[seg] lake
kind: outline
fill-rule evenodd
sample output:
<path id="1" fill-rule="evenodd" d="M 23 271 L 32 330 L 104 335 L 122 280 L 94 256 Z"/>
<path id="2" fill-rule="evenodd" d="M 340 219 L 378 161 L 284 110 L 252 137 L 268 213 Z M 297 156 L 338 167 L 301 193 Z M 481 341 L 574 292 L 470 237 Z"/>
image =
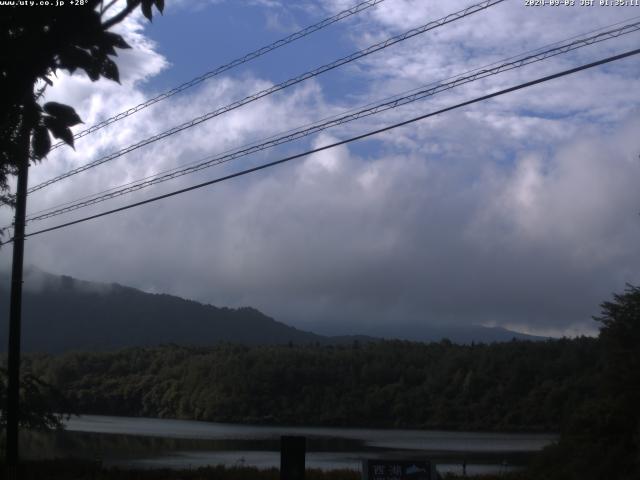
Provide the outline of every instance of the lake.
<path id="1" fill-rule="evenodd" d="M 67 457 L 97 459 L 108 465 L 154 468 L 196 468 L 200 466 L 223 464 L 227 466 L 255 466 L 259 468 L 279 467 L 279 440 L 282 435 L 298 435 L 307 437 L 307 467 L 312 468 L 330 469 L 343 468 L 359 470 L 363 458 L 392 458 L 430 459 L 437 463 L 440 471 L 460 472 L 463 460 L 467 462 L 467 473 L 492 473 L 516 469 L 522 466 L 531 454 L 555 440 L 555 434 L 485 433 L 423 430 L 299 427 L 282 427 L 228 424 L 180 420 L 83 415 L 66 421 L 66 431 L 43 434 L 28 434 L 21 438 L 23 455 L 30 458 L 62 458 Z"/>

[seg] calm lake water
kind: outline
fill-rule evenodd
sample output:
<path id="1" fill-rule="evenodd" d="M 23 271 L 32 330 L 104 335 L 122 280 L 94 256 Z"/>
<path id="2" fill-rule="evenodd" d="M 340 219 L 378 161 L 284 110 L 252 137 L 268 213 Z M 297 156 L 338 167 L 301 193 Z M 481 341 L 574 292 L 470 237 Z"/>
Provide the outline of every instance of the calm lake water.
<path id="1" fill-rule="evenodd" d="M 467 473 L 485 473 L 511 470 L 524 464 L 532 452 L 539 450 L 557 437 L 553 434 L 516 434 L 344 428 L 279 427 L 227 424 L 191 421 L 85 415 L 69 419 L 66 431 L 48 434 L 29 434 L 22 439 L 24 455 L 33 458 L 57 458 L 68 457 L 98 459 L 107 464 L 151 468 L 195 468 L 208 465 L 243 465 L 264 468 L 279 467 L 279 440 L 282 435 L 299 435 L 307 437 L 307 453 L 306 462 L 308 467 L 327 469 L 346 468 L 360 470 L 361 460 L 368 458 L 393 458 L 430 459 L 437 463 L 440 471 L 461 471 L 462 462 L 467 461 Z"/>

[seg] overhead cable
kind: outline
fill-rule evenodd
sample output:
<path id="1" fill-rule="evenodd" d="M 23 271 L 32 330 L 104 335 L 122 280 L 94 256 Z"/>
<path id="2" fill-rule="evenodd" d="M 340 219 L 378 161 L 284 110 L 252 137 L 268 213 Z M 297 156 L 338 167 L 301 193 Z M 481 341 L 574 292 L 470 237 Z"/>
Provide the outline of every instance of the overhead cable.
<path id="1" fill-rule="evenodd" d="M 247 104 L 319 75 L 413 37 L 447 24 L 461 19 L 500 3 L 506 0 L 487 0 L 418 27 L 412 29 L 330 63 L 285 81 L 193 119 L 170 129 L 100 158 L 29 188 L 28 193 L 32 193 L 67 178 L 113 160 L 142 147 L 197 125 Z"/>
<path id="2" fill-rule="evenodd" d="M 300 30 L 285 37 L 207 72 L 172 89 L 160 94 L 122 112 L 108 118 L 86 129 L 74 134 L 74 139 L 84 137 L 109 125 L 132 115 L 141 110 L 199 84 L 206 80 L 259 57 L 302 38 L 342 20 L 359 13 L 386 0 L 367 0 L 351 7 L 321 21 Z M 63 142 L 58 142 L 51 147 L 52 150 L 66 144 Z"/>
<path id="3" fill-rule="evenodd" d="M 88 221 L 110 215 L 181 194 L 245 175 L 281 164 L 316 153 L 376 135 L 425 119 L 450 111 L 526 88 L 572 74 L 629 57 L 640 54 L 640 49 L 635 49 L 597 61 L 530 81 L 485 95 L 463 102 L 401 122 L 320 147 L 241 171 L 205 182 L 110 210 L 28 233 L 24 237 L 30 237 L 57 230 Z M 2 244 L 10 243 L 14 239 L 10 239 Z"/>
<path id="4" fill-rule="evenodd" d="M 635 32 L 640 30 L 640 21 L 634 23 L 562 44 L 550 49 L 518 57 L 501 64 L 497 63 L 488 68 L 477 69 L 470 74 L 462 74 L 447 82 L 433 83 L 418 91 L 414 91 L 410 94 L 386 100 L 359 110 L 302 128 L 288 132 L 284 135 L 271 137 L 266 141 L 208 157 L 195 164 L 175 169 L 125 185 L 120 188 L 114 188 L 70 202 L 32 214 L 26 218 L 30 222 L 43 220 L 102 202 L 217 165 L 314 134 L 327 129 L 402 106 L 475 81 L 528 65 L 587 46 Z"/>

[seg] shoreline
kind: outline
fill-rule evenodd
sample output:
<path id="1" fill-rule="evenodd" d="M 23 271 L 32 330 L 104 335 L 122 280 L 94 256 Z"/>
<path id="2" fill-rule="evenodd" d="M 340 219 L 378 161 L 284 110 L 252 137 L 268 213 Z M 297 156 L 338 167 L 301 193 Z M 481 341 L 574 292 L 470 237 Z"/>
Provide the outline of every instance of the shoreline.
<path id="1" fill-rule="evenodd" d="M 170 469 L 142 469 L 105 466 L 94 461 L 87 461 L 75 459 L 40 461 L 25 461 L 20 464 L 21 477 L 25 480 L 44 478 L 51 480 L 65 480 L 70 477 L 80 480 L 239 480 L 280 480 L 279 469 L 274 468 L 262 470 L 254 467 L 227 467 L 220 465 L 205 467 L 178 470 Z M 361 480 L 361 473 L 355 470 L 347 469 L 336 469 L 327 471 L 318 469 L 307 468 L 305 472 L 305 480 Z M 464 476 L 450 473 L 441 474 L 442 480 L 534 480 L 523 471 L 491 474 L 468 475 Z M 0 465 L 0 469 L 4 470 L 4 465 Z"/>
<path id="2" fill-rule="evenodd" d="M 125 421 L 144 422 L 153 422 L 158 421 L 176 423 L 174 424 L 185 423 L 202 426 L 227 428 L 240 430 L 245 429 L 300 431 L 307 431 L 311 432 L 326 431 L 366 432 L 373 431 L 400 432 L 410 432 L 420 434 L 468 434 L 474 436 L 489 436 L 502 435 L 530 437 L 558 438 L 560 433 L 541 429 L 523 430 L 478 430 L 459 428 L 418 428 L 396 427 L 359 426 L 351 425 L 347 426 L 333 425 L 287 424 L 270 423 L 230 422 L 217 422 L 204 420 L 176 418 L 116 415 L 89 413 L 81 413 L 72 415 L 63 422 L 67 431 L 76 431 L 102 433 L 114 433 L 127 434 L 127 432 L 99 432 L 95 430 L 81 429 L 67 429 L 69 423 L 79 422 L 90 419 L 113 419 Z M 182 437 L 186 438 L 201 438 L 199 437 Z"/>

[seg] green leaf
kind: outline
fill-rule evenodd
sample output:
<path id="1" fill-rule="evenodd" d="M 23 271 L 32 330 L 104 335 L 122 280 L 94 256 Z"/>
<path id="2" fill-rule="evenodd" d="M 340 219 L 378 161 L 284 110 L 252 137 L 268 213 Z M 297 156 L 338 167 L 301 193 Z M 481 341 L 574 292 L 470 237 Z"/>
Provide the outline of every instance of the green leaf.
<path id="1" fill-rule="evenodd" d="M 94 57 L 99 58 L 104 58 L 110 55 L 117 56 L 117 53 L 115 49 L 112 44 L 108 42 L 103 39 L 97 44 L 91 47 L 91 53 Z"/>
<path id="2" fill-rule="evenodd" d="M 72 147 L 74 147 L 74 140 L 73 135 L 70 129 L 56 118 L 54 117 L 48 116 L 44 118 L 44 123 L 51 133 L 55 138 L 60 139 Z"/>
<path id="3" fill-rule="evenodd" d="M 104 32 L 104 39 L 112 44 L 114 47 L 122 49 L 130 49 L 131 47 L 123 38 L 121 35 L 116 34 L 112 32 Z"/>
<path id="4" fill-rule="evenodd" d="M 117 52 L 113 46 L 113 45 L 106 44 L 102 44 L 101 46 L 102 50 L 105 54 L 113 56 L 117 56 Z"/>
<path id="5" fill-rule="evenodd" d="M 155 4 L 158 10 L 162 13 L 163 13 L 165 3 L 164 0 L 155 0 Z"/>
<path id="6" fill-rule="evenodd" d="M 145 17 L 151 21 L 152 21 L 152 7 L 154 0 L 142 0 L 141 5 L 142 12 Z"/>
<path id="7" fill-rule="evenodd" d="M 51 146 L 51 140 L 47 128 L 43 125 L 39 125 L 34 129 L 34 133 L 32 139 L 32 147 L 33 153 L 36 159 L 40 159 L 46 156 L 50 150 Z"/>
<path id="8" fill-rule="evenodd" d="M 96 59 L 91 54 L 84 50 L 76 47 L 72 47 L 67 49 L 60 53 L 59 57 L 60 61 L 60 67 L 68 70 L 72 72 L 81 67 L 93 81 L 98 80 L 100 75 L 99 70 L 96 64 Z"/>
<path id="9" fill-rule="evenodd" d="M 106 58 L 103 63 L 101 73 L 104 77 L 114 81 L 120 83 L 119 77 L 119 73 L 118 68 L 115 62 L 110 59 Z"/>
<path id="10" fill-rule="evenodd" d="M 77 124 L 82 123 L 82 121 L 76 112 L 73 108 L 67 105 L 62 104 L 55 102 L 49 102 L 44 105 L 44 111 L 48 114 L 59 119 L 62 124 L 67 127 L 73 126 Z"/>

